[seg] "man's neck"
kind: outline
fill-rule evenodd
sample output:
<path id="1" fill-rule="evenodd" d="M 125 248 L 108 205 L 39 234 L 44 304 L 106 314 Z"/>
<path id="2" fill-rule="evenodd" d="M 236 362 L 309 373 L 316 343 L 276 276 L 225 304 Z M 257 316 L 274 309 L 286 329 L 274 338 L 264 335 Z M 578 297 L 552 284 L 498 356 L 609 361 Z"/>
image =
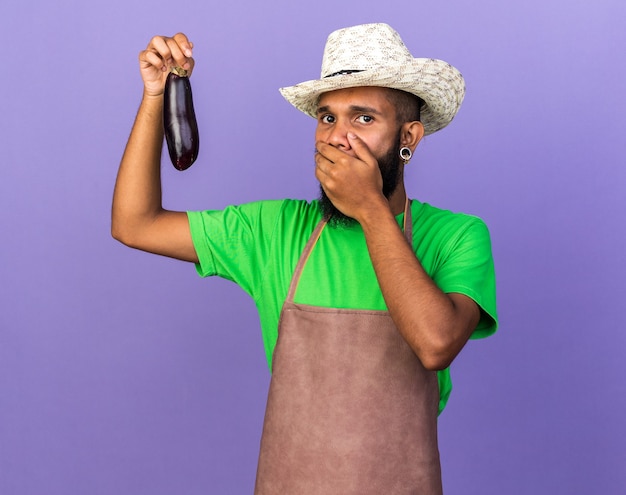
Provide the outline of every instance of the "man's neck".
<path id="1" fill-rule="evenodd" d="M 396 216 L 404 212 L 406 200 L 407 197 L 403 182 L 400 182 L 397 187 L 391 195 L 388 200 L 390 208 L 394 216 Z"/>

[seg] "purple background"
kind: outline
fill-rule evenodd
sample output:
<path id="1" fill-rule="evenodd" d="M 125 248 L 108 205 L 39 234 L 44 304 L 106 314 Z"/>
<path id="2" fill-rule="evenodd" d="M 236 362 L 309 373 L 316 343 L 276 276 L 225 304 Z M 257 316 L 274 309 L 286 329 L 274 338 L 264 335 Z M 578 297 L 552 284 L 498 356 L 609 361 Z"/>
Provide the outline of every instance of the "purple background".
<path id="1" fill-rule="evenodd" d="M 414 55 L 449 60 L 465 74 L 469 93 L 454 124 L 421 144 L 406 178 L 411 195 L 440 206 L 483 216 L 491 228 L 497 272 L 501 328 L 494 338 L 471 342 L 453 365 L 454 392 L 439 424 L 446 494 L 621 494 L 626 492 L 626 398 L 622 362 L 625 346 L 625 173 L 624 169 L 626 6 L 623 0 L 573 1 L 366 1 L 184 2 L 4 0 L 0 6 L 0 33 L 4 56 L 0 104 L 1 169 L 0 173 L 0 494 L 149 494 L 251 493 L 268 379 L 255 305 L 236 285 L 222 280 L 197 278 L 193 266 L 127 249 L 109 237 L 110 203 L 116 171 L 142 92 L 136 57 L 153 35 L 185 31 L 196 44 L 193 84 L 202 140 L 199 162 L 183 174 L 164 163 L 165 206 L 175 209 L 202 209 L 266 198 L 313 197 L 317 190 L 312 163 L 314 122 L 285 103 L 276 88 L 318 77 L 325 37 L 334 29 L 360 23 L 385 21 L 397 29 Z"/>

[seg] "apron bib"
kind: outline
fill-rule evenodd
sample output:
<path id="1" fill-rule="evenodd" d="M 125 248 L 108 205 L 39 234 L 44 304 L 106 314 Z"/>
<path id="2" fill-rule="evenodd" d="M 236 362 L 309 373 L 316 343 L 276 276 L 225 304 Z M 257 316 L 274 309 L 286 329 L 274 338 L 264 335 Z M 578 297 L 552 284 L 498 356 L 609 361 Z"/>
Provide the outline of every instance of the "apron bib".
<path id="1" fill-rule="evenodd" d="M 302 270 L 325 225 L 322 220 L 312 234 L 294 272 L 288 295 L 281 312 L 261 444 L 255 491 L 255 495 L 325 495 L 408 494 L 441 495 L 442 491 L 437 435 L 437 422 L 439 391 L 436 371 L 427 371 L 396 328 L 388 312 L 328 308 L 294 303 L 293 299 Z M 405 236 L 411 242 L 411 213 L 408 201 L 405 210 Z"/>

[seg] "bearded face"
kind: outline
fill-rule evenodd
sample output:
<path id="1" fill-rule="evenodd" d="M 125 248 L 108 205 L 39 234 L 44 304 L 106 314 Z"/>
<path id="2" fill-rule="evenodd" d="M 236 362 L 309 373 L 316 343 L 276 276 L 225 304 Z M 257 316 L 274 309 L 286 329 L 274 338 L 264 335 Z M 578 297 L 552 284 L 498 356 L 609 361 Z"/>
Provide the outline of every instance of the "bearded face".
<path id="1" fill-rule="evenodd" d="M 401 160 L 399 156 L 399 152 L 401 145 L 401 135 L 399 130 L 398 134 L 394 143 L 383 157 L 376 157 L 382 177 L 383 183 L 382 192 L 388 200 L 398 186 L 401 177 L 400 170 Z M 357 221 L 352 218 L 347 216 L 337 209 L 320 184 L 319 207 L 324 218 L 327 219 L 329 225 L 333 227 L 345 227 L 354 225 Z"/>

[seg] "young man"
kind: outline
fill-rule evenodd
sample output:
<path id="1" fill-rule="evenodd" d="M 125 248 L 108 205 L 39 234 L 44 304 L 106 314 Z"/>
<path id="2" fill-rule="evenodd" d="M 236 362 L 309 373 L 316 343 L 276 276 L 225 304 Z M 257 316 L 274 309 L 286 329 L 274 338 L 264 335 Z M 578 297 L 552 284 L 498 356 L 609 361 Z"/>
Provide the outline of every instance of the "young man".
<path id="1" fill-rule="evenodd" d="M 128 246 L 193 262 L 201 276 L 218 275 L 235 281 L 255 299 L 260 315 L 266 352 L 272 375 L 261 445 L 255 493 L 260 494 L 318 494 L 412 493 L 439 494 L 442 490 L 437 438 L 437 417 L 450 393 L 448 366 L 469 339 L 487 336 L 496 330 L 495 286 L 489 234 L 481 219 L 438 209 L 407 197 L 402 173 L 422 137 L 448 125 L 465 97 L 462 74 L 443 61 L 413 58 L 396 32 L 386 24 L 369 24 L 335 31 L 326 41 L 321 78 L 280 90 L 293 106 L 317 119 L 315 163 L 322 196 L 318 201 L 267 201 L 228 207 L 222 211 L 174 212 L 161 208 L 160 163 L 163 137 L 162 116 L 164 80 L 171 65 L 193 70 L 192 45 L 182 33 L 171 38 L 155 37 L 139 57 L 145 92 L 120 168 L 113 201 L 112 235 Z"/>

